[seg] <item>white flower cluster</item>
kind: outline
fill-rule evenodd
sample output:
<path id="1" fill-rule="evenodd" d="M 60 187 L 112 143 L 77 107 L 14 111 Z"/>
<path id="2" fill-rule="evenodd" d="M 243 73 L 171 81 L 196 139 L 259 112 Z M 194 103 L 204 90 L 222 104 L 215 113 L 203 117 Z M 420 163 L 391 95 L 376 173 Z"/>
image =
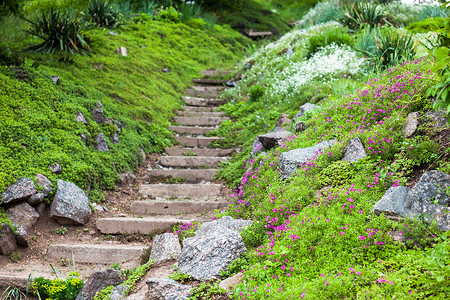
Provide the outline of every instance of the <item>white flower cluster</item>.
<path id="1" fill-rule="evenodd" d="M 366 63 L 365 59 L 358 57 L 356 53 L 347 46 L 339 46 L 334 43 L 323 48 L 317 52 L 308 60 L 304 60 L 293 63 L 283 70 L 272 75 L 273 79 L 268 89 L 268 97 L 288 95 L 302 86 L 316 81 L 325 82 L 332 82 L 344 76 L 351 76 L 363 73 L 363 67 Z"/>

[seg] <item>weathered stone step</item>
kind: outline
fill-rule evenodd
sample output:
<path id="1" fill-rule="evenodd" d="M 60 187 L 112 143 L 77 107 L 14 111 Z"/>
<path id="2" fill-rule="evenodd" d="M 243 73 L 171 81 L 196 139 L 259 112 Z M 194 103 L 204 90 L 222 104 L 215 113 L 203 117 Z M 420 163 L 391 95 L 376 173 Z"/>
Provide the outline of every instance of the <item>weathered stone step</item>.
<path id="1" fill-rule="evenodd" d="M 216 127 L 202 127 L 184 126 L 169 126 L 169 129 L 172 131 L 182 134 L 199 135 L 203 135 L 212 131 L 216 129 Z"/>
<path id="2" fill-rule="evenodd" d="M 218 108 L 213 107 L 209 107 L 195 106 L 182 106 L 182 109 L 187 112 L 212 112 Z"/>
<path id="3" fill-rule="evenodd" d="M 132 213 L 146 215 L 157 215 L 180 214 L 196 214 L 211 211 L 225 207 L 228 203 L 221 201 L 159 201 L 150 200 L 146 201 L 134 201 L 131 205 L 130 209 Z"/>
<path id="4" fill-rule="evenodd" d="M 199 72 L 205 77 L 224 77 L 232 75 L 233 72 L 232 71 L 220 70 L 203 70 Z"/>
<path id="5" fill-rule="evenodd" d="M 174 121 L 179 124 L 181 125 L 190 126 L 215 126 L 220 124 L 224 121 L 230 119 L 227 117 L 174 117 Z"/>
<path id="6" fill-rule="evenodd" d="M 179 116 L 192 117 L 224 117 L 224 113 L 222 112 L 197 112 L 181 111 L 177 111 L 177 115 Z"/>
<path id="7" fill-rule="evenodd" d="M 178 136 L 180 137 L 175 137 L 175 141 L 176 139 L 182 146 L 195 147 L 207 147 L 211 142 L 224 139 L 223 137 L 192 137 Z"/>
<path id="8" fill-rule="evenodd" d="M 163 218 L 123 218 L 117 217 L 119 218 L 102 218 L 97 220 L 96 223 L 97 228 L 101 233 L 106 234 L 149 234 L 158 233 L 169 230 L 175 225 L 194 221 L 189 219 Z"/>
<path id="9" fill-rule="evenodd" d="M 199 91 L 198 91 L 194 89 L 186 89 L 185 91 L 187 95 L 194 97 L 213 98 L 218 98 L 221 93 L 220 91 L 209 90 Z"/>
<path id="10" fill-rule="evenodd" d="M 166 178 L 181 179 L 186 182 L 193 183 L 198 183 L 204 181 L 212 181 L 217 173 L 217 169 L 158 169 L 149 171 L 149 176 L 155 178 Z"/>
<path id="11" fill-rule="evenodd" d="M 160 197 L 167 197 L 165 196 L 174 197 L 189 197 L 193 198 L 210 197 L 218 197 L 223 187 L 221 184 L 151 184 L 147 185 L 139 185 L 139 193 L 145 196 L 149 196 L 153 198 Z"/>
<path id="12" fill-rule="evenodd" d="M 60 244 L 53 245 L 50 245 L 47 252 L 48 258 L 55 260 L 68 259 L 72 262 L 72 254 L 76 263 L 108 264 L 114 262 L 122 263 L 135 260 L 139 261 L 139 257 L 143 254 L 146 248 L 145 246 L 121 245 L 82 244 L 74 245 Z"/>
<path id="13" fill-rule="evenodd" d="M 224 86 L 203 86 L 195 85 L 197 86 L 193 86 L 192 89 L 198 92 L 221 92 L 225 90 L 227 88 Z"/>
<path id="14" fill-rule="evenodd" d="M 229 80 L 219 79 L 192 79 L 193 83 L 200 84 L 218 85 L 223 85 L 227 83 L 228 81 Z"/>
<path id="15" fill-rule="evenodd" d="M 234 151 L 234 149 L 212 149 L 206 148 L 202 149 L 198 148 L 166 148 L 165 151 L 168 155 L 173 156 L 213 156 L 218 157 L 231 155 Z"/>
<path id="16" fill-rule="evenodd" d="M 160 165 L 165 167 L 184 168 L 217 168 L 219 164 L 229 160 L 229 157 L 220 157 L 198 156 L 161 156 L 159 161 Z"/>
<path id="17" fill-rule="evenodd" d="M 184 102 L 188 105 L 193 106 L 218 106 L 224 104 L 225 102 L 224 100 L 215 98 L 203 98 L 197 97 L 183 96 L 182 98 Z"/>

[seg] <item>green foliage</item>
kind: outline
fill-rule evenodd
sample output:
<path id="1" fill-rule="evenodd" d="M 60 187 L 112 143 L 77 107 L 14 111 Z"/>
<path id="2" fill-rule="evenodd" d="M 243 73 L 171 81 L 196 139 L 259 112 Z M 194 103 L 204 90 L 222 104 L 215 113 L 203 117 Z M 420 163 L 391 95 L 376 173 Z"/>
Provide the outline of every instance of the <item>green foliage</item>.
<path id="1" fill-rule="evenodd" d="M 4 212 L 4 208 L 2 207 L 0 207 L 0 228 L 1 230 L 2 226 L 9 226 L 13 232 L 16 232 L 17 228 L 18 227 L 12 224 L 10 219 L 8 215 Z"/>
<path id="2" fill-rule="evenodd" d="M 221 273 L 221 277 L 225 279 L 230 277 L 242 271 L 250 269 L 251 263 L 249 256 L 245 251 L 239 258 L 235 260 L 228 266 L 226 270 L 222 270 Z"/>
<path id="3" fill-rule="evenodd" d="M 258 221 L 254 221 L 251 225 L 242 230 L 241 235 L 244 243 L 247 249 L 250 249 L 255 248 L 261 245 L 265 242 L 266 238 L 266 231 L 265 227 L 264 222 Z"/>
<path id="4" fill-rule="evenodd" d="M 180 23 L 181 21 L 182 14 L 175 9 L 175 8 L 171 6 L 171 7 L 159 11 L 157 16 L 157 20 L 160 21 L 170 23 Z"/>
<path id="5" fill-rule="evenodd" d="M 12 251 L 10 255 L 10 257 L 11 261 L 16 262 L 17 262 L 21 259 L 22 255 L 21 252 L 18 252 Z"/>
<path id="6" fill-rule="evenodd" d="M 311 56 L 321 48 L 331 44 L 353 46 L 354 42 L 354 37 L 349 35 L 346 28 L 338 27 L 334 27 L 327 30 L 319 32 L 311 36 L 308 40 L 308 44 L 306 48 L 308 52 L 308 56 Z"/>
<path id="7" fill-rule="evenodd" d="M 118 9 L 114 5 L 110 3 L 105 0 L 91 0 L 87 8 L 86 14 L 89 21 L 100 27 L 111 28 L 116 28 L 119 24 L 119 19 L 120 15 Z"/>
<path id="8" fill-rule="evenodd" d="M 172 279 L 181 283 L 183 283 L 187 281 L 189 281 L 193 279 L 189 274 L 186 274 L 181 271 L 177 271 L 169 275 L 168 277 Z"/>
<path id="9" fill-rule="evenodd" d="M 432 31 L 441 31 L 442 28 L 443 30 L 445 20 L 446 19 L 437 17 L 438 18 L 429 19 L 425 19 L 411 24 L 406 27 L 407 30 L 413 33 L 424 33 Z"/>
<path id="10" fill-rule="evenodd" d="M 102 290 L 97 292 L 94 297 L 93 299 L 96 300 L 110 300 L 111 298 L 110 296 L 114 288 L 115 287 L 111 285 Z"/>
<path id="11" fill-rule="evenodd" d="M 219 282 L 212 280 L 211 280 L 207 282 L 202 282 L 198 287 L 191 289 L 190 293 L 191 293 L 192 296 L 188 299 L 194 300 L 198 300 L 202 299 L 204 300 L 211 299 L 215 299 L 216 296 L 222 295 L 226 295 L 226 293 L 227 293 L 225 289 L 219 287 Z"/>
<path id="12" fill-rule="evenodd" d="M 29 34 L 43 40 L 41 43 L 28 48 L 29 51 L 42 52 L 46 54 L 52 53 L 56 53 L 75 54 L 73 53 L 87 54 L 89 48 L 88 44 L 83 36 L 83 25 L 80 17 L 74 13 L 57 11 L 52 8 L 48 13 L 44 12 L 33 20 L 27 20 L 31 25 L 31 27 L 25 31 Z"/>
<path id="13" fill-rule="evenodd" d="M 348 4 L 343 7 L 344 14 L 339 20 L 340 23 L 349 28 L 349 30 L 356 31 L 366 26 L 375 27 L 379 25 L 383 22 L 385 17 L 384 13 L 379 5 L 373 2 L 358 2 L 360 1 Z"/>
<path id="14" fill-rule="evenodd" d="M 195 4 L 195 2 L 191 2 L 187 3 L 188 2 L 184 2 L 180 5 L 179 10 L 180 14 L 181 12 L 181 20 L 183 23 L 187 23 L 189 21 L 193 19 L 198 19 L 202 13 L 202 9 L 200 5 Z"/>
<path id="15" fill-rule="evenodd" d="M 433 19 L 438 18 L 448 18 L 448 15 L 450 11 L 449 8 L 445 7 L 445 2 L 442 6 L 436 5 L 425 5 L 423 6 L 419 15 L 419 20 Z"/>
<path id="16" fill-rule="evenodd" d="M 65 235 L 66 231 L 67 233 L 67 228 L 62 226 L 55 229 L 55 231 L 56 233 L 61 235 Z"/>
<path id="17" fill-rule="evenodd" d="M 27 294 L 23 293 L 19 287 L 12 286 L 8 286 L 3 293 L 0 298 L 0 300 L 17 300 L 28 299 Z"/>
<path id="18" fill-rule="evenodd" d="M 248 94 L 248 101 L 251 102 L 258 101 L 264 94 L 264 89 L 261 85 L 257 84 L 256 84 L 252 86 L 251 87 Z"/>
<path id="19" fill-rule="evenodd" d="M 80 276 L 79 272 L 71 272 L 66 279 L 56 279 L 50 280 L 43 277 L 39 277 L 33 280 L 32 287 L 35 294 L 46 298 L 58 300 L 74 300 L 84 285 L 84 283 Z"/>

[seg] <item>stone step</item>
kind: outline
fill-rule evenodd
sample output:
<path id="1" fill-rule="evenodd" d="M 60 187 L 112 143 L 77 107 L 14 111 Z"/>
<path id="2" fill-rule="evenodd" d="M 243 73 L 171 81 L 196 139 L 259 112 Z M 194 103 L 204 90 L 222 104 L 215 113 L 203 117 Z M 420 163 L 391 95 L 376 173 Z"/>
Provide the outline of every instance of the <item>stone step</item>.
<path id="1" fill-rule="evenodd" d="M 176 112 L 178 116 L 191 117 L 224 117 L 224 113 L 222 112 L 196 112 L 182 111 L 178 111 Z"/>
<path id="2" fill-rule="evenodd" d="M 206 148 L 202 149 L 198 148 L 166 148 L 165 151 L 168 155 L 173 156 L 212 156 L 219 157 L 231 155 L 234 151 L 234 149 L 212 149 Z"/>
<path id="3" fill-rule="evenodd" d="M 227 83 L 228 81 L 229 80 L 219 79 L 192 79 L 193 83 L 200 84 L 217 85 L 223 85 Z"/>
<path id="4" fill-rule="evenodd" d="M 192 137 L 181 136 L 177 137 L 173 137 L 183 146 L 194 147 L 208 147 L 208 146 L 211 142 L 224 139 L 223 137 Z"/>
<path id="5" fill-rule="evenodd" d="M 208 90 L 202 91 L 198 91 L 194 89 L 186 89 L 185 91 L 188 96 L 194 97 L 213 98 L 217 98 L 219 97 L 221 93 L 220 91 Z"/>
<path id="6" fill-rule="evenodd" d="M 120 244 L 116 245 L 86 244 L 66 245 L 68 244 L 56 244 L 52 245 L 49 245 L 47 253 L 49 259 L 60 261 L 63 259 L 68 259 L 72 262 L 72 254 L 76 263 L 107 264 L 111 264 L 114 262 L 121 263 L 135 260 L 139 261 L 140 256 L 142 255 L 147 247 L 143 246 L 137 246 Z"/>
<path id="7" fill-rule="evenodd" d="M 219 164 L 227 161 L 231 158 L 227 157 L 220 157 L 198 156 L 161 156 L 159 161 L 160 165 L 165 167 L 182 168 L 193 168 L 195 169 L 204 167 L 205 168 L 217 168 Z"/>
<path id="8" fill-rule="evenodd" d="M 193 106 L 218 106 L 224 104 L 225 102 L 224 100 L 216 98 L 203 98 L 197 97 L 183 96 L 182 98 L 184 102 L 188 105 Z"/>
<path id="9" fill-rule="evenodd" d="M 96 221 L 97 228 L 101 233 L 106 234 L 149 234 L 160 233 L 172 229 L 176 225 L 194 221 L 190 219 L 164 218 L 135 218 L 117 217 L 115 218 L 101 218 Z"/>
<path id="10" fill-rule="evenodd" d="M 217 169 L 158 169 L 149 171 L 149 176 L 153 178 L 166 178 L 181 179 L 186 182 L 193 183 L 198 183 L 204 181 L 212 181 L 217 173 Z"/>
<path id="11" fill-rule="evenodd" d="M 208 78 L 215 77 L 213 78 L 220 77 L 225 77 L 230 76 L 234 73 L 232 71 L 220 70 L 203 70 L 199 72 L 205 77 Z"/>
<path id="12" fill-rule="evenodd" d="M 194 135 L 203 135 L 208 133 L 218 128 L 214 127 L 203 127 L 183 126 L 169 126 L 169 129 L 172 131 L 177 132 L 175 133 Z"/>
<path id="13" fill-rule="evenodd" d="M 215 126 L 220 124 L 224 121 L 230 119 L 227 117 L 174 117 L 174 122 L 175 122 L 181 125 L 190 126 Z"/>
<path id="14" fill-rule="evenodd" d="M 217 108 L 212 107 L 208 107 L 188 106 L 182 106 L 182 109 L 187 112 L 212 112 Z"/>
<path id="15" fill-rule="evenodd" d="M 139 185 L 139 193 L 145 196 L 149 196 L 153 198 L 160 197 L 189 197 L 193 198 L 210 197 L 218 197 L 224 185 L 218 184 L 149 184 L 147 185 Z"/>
<path id="16" fill-rule="evenodd" d="M 193 86 L 192 89 L 198 92 L 221 92 L 225 90 L 227 88 L 224 86 Z"/>
<path id="17" fill-rule="evenodd" d="M 130 209 L 132 213 L 146 215 L 158 215 L 181 214 L 197 214 L 215 210 L 216 209 L 220 209 L 226 206 L 228 203 L 221 201 L 159 201 L 150 200 L 146 201 L 134 201 L 131 205 Z"/>

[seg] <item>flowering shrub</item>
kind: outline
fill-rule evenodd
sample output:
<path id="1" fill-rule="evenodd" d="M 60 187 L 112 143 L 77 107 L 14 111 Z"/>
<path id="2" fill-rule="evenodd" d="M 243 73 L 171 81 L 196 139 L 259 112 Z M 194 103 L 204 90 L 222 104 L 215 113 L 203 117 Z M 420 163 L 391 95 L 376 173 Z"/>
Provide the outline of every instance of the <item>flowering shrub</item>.
<path id="1" fill-rule="evenodd" d="M 66 300 L 72 300 L 76 298 L 79 292 L 82 288 L 84 284 L 83 280 L 80 278 L 80 274 L 77 272 L 71 272 L 66 279 L 54 279 L 52 280 L 41 277 L 34 279 L 32 285 L 35 294 L 45 299 Z"/>

